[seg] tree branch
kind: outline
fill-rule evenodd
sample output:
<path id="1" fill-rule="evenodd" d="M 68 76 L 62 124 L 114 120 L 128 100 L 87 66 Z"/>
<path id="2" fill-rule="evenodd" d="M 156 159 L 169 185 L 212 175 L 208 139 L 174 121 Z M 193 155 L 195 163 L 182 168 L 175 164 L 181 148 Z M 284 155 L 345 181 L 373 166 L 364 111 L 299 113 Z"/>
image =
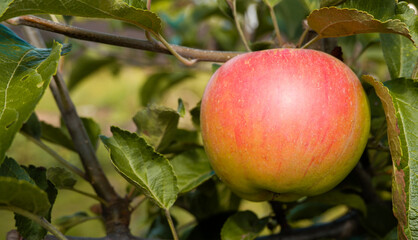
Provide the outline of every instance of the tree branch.
<path id="1" fill-rule="evenodd" d="M 51 32 L 58 33 L 72 38 L 89 41 L 130 48 L 144 50 L 166 54 L 171 54 L 167 48 L 162 43 L 158 42 L 153 43 L 148 41 L 114 35 L 75 27 L 60 23 L 55 23 L 51 21 L 33 16 L 22 16 L 7 20 L 7 23 L 14 25 L 21 25 L 28 26 Z M 193 59 L 200 61 L 221 62 L 225 62 L 234 57 L 243 53 L 241 52 L 215 51 L 197 49 L 174 45 L 171 45 L 174 50 L 183 57 Z"/>
<path id="2" fill-rule="evenodd" d="M 75 148 L 80 158 L 85 171 L 87 180 L 90 182 L 98 196 L 106 201 L 109 205 L 102 205 L 103 211 L 102 215 L 105 222 L 106 230 L 109 238 L 113 239 L 127 240 L 131 235 L 129 229 L 130 216 L 129 203 L 126 199 L 120 197 L 113 188 L 106 176 L 97 158 L 97 156 L 83 124 L 70 97 L 67 87 L 59 71 L 54 77 L 50 84 L 50 88 L 57 105 L 59 109 L 65 124 L 69 132 Z M 45 43 L 38 32 L 33 32 L 32 38 L 36 39 L 40 47 L 45 48 Z"/>
<path id="3" fill-rule="evenodd" d="M 21 131 L 21 134 L 24 135 L 27 139 L 31 141 L 42 149 L 49 154 L 56 160 L 64 166 L 73 173 L 81 177 L 82 179 L 87 180 L 86 176 L 85 176 L 84 172 L 77 167 L 73 165 L 62 157 L 56 152 L 48 146 L 41 140 L 34 137 L 26 133 Z"/>

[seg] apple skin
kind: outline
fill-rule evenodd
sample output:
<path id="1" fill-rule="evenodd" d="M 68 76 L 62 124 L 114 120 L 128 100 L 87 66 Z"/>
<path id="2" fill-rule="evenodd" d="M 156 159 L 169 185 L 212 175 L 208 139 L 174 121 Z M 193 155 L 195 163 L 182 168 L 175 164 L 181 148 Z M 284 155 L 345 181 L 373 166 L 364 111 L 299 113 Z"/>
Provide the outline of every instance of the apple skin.
<path id="1" fill-rule="evenodd" d="M 235 193 L 242 198 L 253 201 L 277 200 L 285 202 L 294 201 L 304 196 L 314 196 L 330 190 L 343 180 L 356 165 L 366 145 L 370 128 L 370 111 L 368 101 L 359 79 L 344 63 L 330 55 L 319 51 L 303 49 L 275 49 L 243 54 L 232 59 L 219 68 L 211 78 L 205 90 L 201 104 L 201 125 L 204 147 L 213 168 L 221 180 Z"/>

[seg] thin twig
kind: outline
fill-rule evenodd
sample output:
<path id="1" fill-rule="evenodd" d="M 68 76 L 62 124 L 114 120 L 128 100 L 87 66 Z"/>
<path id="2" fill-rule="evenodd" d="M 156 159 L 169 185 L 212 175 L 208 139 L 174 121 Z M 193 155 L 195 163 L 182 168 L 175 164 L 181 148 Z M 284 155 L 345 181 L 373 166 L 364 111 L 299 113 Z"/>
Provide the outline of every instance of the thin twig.
<path id="1" fill-rule="evenodd" d="M 103 199 L 95 195 L 85 192 L 81 190 L 79 190 L 75 188 L 63 188 L 64 190 L 68 190 L 73 191 L 85 196 L 93 199 L 98 201 L 104 205 L 107 206 L 110 204 Z"/>
<path id="2" fill-rule="evenodd" d="M 171 215 L 169 211 L 169 209 L 165 209 L 164 212 L 165 210 L 165 215 L 169 224 L 173 237 L 174 240 L 179 240 L 179 238 L 173 222 Z"/>
<path id="3" fill-rule="evenodd" d="M 48 221 L 44 218 L 40 216 L 38 216 L 30 212 L 20 208 L 12 206 L 0 206 L 0 210 L 8 210 L 16 213 L 30 219 L 31 220 L 37 223 L 54 235 L 57 239 L 62 240 L 68 240 L 66 236 L 62 233 L 54 226 Z"/>
<path id="4" fill-rule="evenodd" d="M 22 16 L 7 20 L 8 23 L 14 25 L 21 25 L 28 26 L 51 32 L 58 33 L 72 38 L 89 41 L 130 48 L 144 50 L 166 54 L 172 54 L 163 44 L 158 42 L 154 43 L 147 41 L 104 33 L 94 31 L 80 28 L 60 23 L 55 23 L 51 21 L 33 16 Z M 243 52 L 220 51 L 204 50 L 174 45 L 170 45 L 177 53 L 186 58 L 195 59 L 199 61 L 220 62 L 225 62 L 234 57 L 242 53 Z"/>
<path id="5" fill-rule="evenodd" d="M 275 31 L 279 46 L 280 48 L 283 44 L 283 41 L 281 35 L 278 23 L 277 22 L 277 18 L 274 10 L 274 6 L 272 6 L 269 4 L 267 4 L 268 7 L 270 11 L 271 20 L 272 20 Z"/>
<path id="6" fill-rule="evenodd" d="M 23 132 L 21 132 L 21 134 L 41 148 L 46 152 L 51 155 L 51 156 L 65 167 L 70 171 L 84 179 L 87 180 L 86 176 L 85 176 L 84 172 L 77 167 L 73 165 L 62 157 L 56 152 L 51 148 L 45 144 L 42 140 L 38 139 L 35 138 L 30 135 Z"/>
<path id="7" fill-rule="evenodd" d="M 238 16 L 236 8 L 236 0 L 231 0 L 232 2 L 232 10 L 235 23 L 236 27 L 241 39 L 244 44 L 245 47 L 248 52 L 251 52 L 251 50 L 245 36 L 243 31 L 239 22 Z"/>
<path id="8" fill-rule="evenodd" d="M 132 205 L 131 212 L 133 212 L 144 202 L 145 202 L 146 199 L 147 201 L 147 197 L 143 195 L 139 197 L 141 198 L 140 199 L 133 207 Z"/>

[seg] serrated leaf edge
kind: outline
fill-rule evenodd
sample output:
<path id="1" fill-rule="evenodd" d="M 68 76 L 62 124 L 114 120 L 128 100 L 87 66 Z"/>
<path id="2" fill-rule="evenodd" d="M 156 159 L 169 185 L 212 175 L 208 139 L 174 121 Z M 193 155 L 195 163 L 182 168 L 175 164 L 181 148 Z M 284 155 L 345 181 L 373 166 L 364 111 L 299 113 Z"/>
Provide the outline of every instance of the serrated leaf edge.
<path id="1" fill-rule="evenodd" d="M 138 183 L 132 179 L 124 173 L 118 168 L 113 159 L 112 157 L 111 160 L 112 164 L 119 173 L 127 180 L 135 186 L 139 187 L 145 191 L 149 192 L 151 195 L 152 200 L 156 202 L 159 207 L 163 209 L 168 209 L 172 206 L 164 206 L 164 204 L 158 200 L 160 199 L 156 197 L 155 193 L 145 186 L 145 187 L 140 183 Z M 156 151 L 154 147 L 150 145 L 141 137 L 136 133 L 133 133 L 119 128 L 112 125 L 111 129 L 116 129 L 120 131 L 125 132 L 132 136 L 133 136 L 143 140 L 146 145 L 147 148 L 151 149 L 154 153 L 163 158 L 164 158 L 169 165 L 173 174 L 175 178 L 176 194 L 180 193 L 179 192 L 179 189 L 177 183 L 177 176 L 174 171 L 173 167 L 166 157 Z M 141 177 L 137 175 L 135 171 L 133 171 L 138 178 L 142 181 L 144 181 Z M 112 156 L 111 149 L 106 146 L 106 143 L 105 145 L 106 147 Z M 102 138 L 109 139 L 108 137 L 101 135 L 100 137 Z M 116 142 L 115 138 L 113 137 L 114 141 Z M 130 162 L 129 164 L 132 169 Z M 112 132 L 113 134 L 113 130 L 111 130 Z"/>
<path id="2" fill-rule="evenodd" d="M 340 8 L 333 6 L 329 7 L 325 7 L 312 11 L 307 18 L 307 19 L 309 25 L 309 20 L 312 16 L 312 15 L 317 13 L 318 12 L 326 10 L 335 9 L 338 11 L 342 11 L 345 10 L 362 14 L 365 14 L 362 16 L 366 18 L 364 19 L 377 22 L 381 24 L 386 24 L 391 23 L 403 25 L 403 30 L 407 31 L 406 32 L 402 32 L 396 31 L 396 34 L 399 34 L 408 38 L 409 39 L 416 45 L 410 34 L 408 27 L 405 23 L 398 19 L 389 19 L 385 21 L 380 21 L 382 20 L 377 19 L 371 14 L 365 11 L 356 9 L 348 8 Z M 362 34 L 360 33 L 353 33 L 351 34 L 344 34 L 336 36 L 334 37 L 341 37 L 353 35 L 358 34 Z M 321 37 L 324 30 L 320 32 L 318 32 L 318 33 Z M 331 24 L 322 29 L 325 29 L 334 24 Z M 358 22 L 360 21 L 352 20 Z M 389 28 L 387 29 L 391 29 L 393 28 Z"/>
<path id="3" fill-rule="evenodd" d="M 406 226 L 411 227 L 407 220 L 408 216 L 406 214 L 407 210 L 406 205 L 407 203 L 405 190 L 405 182 L 403 178 L 405 174 L 402 170 L 398 170 L 403 154 L 401 144 L 400 134 L 400 130 L 398 126 L 398 119 L 396 115 L 397 112 L 393 102 L 393 97 L 390 95 L 389 90 L 381 81 L 378 81 L 371 76 L 367 75 L 363 75 L 361 78 L 371 85 L 376 89 L 376 93 L 382 102 L 383 107 L 385 111 L 386 119 L 388 125 L 388 129 L 392 127 L 393 131 L 387 131 L 390 150 L 392 158 L 393 168 L 393 174 L 392 178 L 393 184 L 392 190 L 393 192 L 392 196 L 393 200 L 393 208 L 399 205 L 405 211 L 404 214 L 394 211 L 394 215 L 398 220 L 398 237 L 401 239 L 408 239 L 408 237 L 406 236 L 404 227 Z M 384 97 L 376 88 L 382 89 L 385 93 L 387 93 L 391 100 L 391 102 L 387 102 Z M 395 122 L 391 121 L 388 115 L 389 112 L 394 112 L 395 114 L 394 118 Z M 396 188 L 395 185 L 399 185 L 400 187 Z M 400 188 L 401 188 L 401 191 L 396 191 Z M 403 197 L 399 197 L 400 194 Z"/>
<path id="4" fill-rule="evenodd" d="M 51 207 L 51 205 L 48 199 L 48 196 L 46 192 L 34 184 L 31 183 L 25 180 L 22 180 L 16 179 L 12 177 L 6 177 L 0 176 L 0 182 L 3 180 L 10 182 L 14 182 L 20 185 L 22 185 L 23 184 L 28 186 L 42 195 L 45 199 L 45 201 L 44 201 L 48 206 L 48 212 Z M 33 213 L 37 215 L 41 215 L 34 209 L 33 211 L 30 211 L 20 207 L 16 207 L 22 209 L 23 209 L 26 211 Z M 16 206 L 6 203 L 0 203 L 0 205 L 11 206 L 15 207 Z"/>

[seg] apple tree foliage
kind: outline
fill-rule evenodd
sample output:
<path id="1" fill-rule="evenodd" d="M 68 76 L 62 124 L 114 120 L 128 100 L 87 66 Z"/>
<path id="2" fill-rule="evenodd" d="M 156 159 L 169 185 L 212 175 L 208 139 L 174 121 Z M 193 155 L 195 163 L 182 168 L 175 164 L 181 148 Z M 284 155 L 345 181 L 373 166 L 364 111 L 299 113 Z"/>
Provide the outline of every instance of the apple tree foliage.
<path id="1" fill-rule="evenodd" d="M 22 0 L 2 0 L 0 7 L 0 211 L 14 211 L 17 231 L 26 239 L 43 239 L 48 232 L 56 239 L 67 239 L 65 232 L 72 227 L 98 217 L 81 212 L 51 220 L 57 189 L 72 190 L 96 199 L 100 204 L 100 210 L 95 213 L 103 220 L 106 234 L 113 239 L 143 239 L 131 236 L 129 221 L 136 207 L 133 203 L 149 200 L 150 208 L 158 208 L 162 211 L 150 211 L 148 230 L 143 231 L 143 238 L 206 239 L 284 239 L 301 236 L 307 239 L 350 237 L 361 239 L 418 239 L 418 32 L 417 1 L 377 0 L 211 0 L 204 1 L 126 0 L 26 1 Z M 242 201 L 222 184 L 212 170 L 202 146 L 199 134 L 199 105 L 187 110 L 179 95 L 178 110 L 158 105 L 165 93 L 202 71 L 209 71 L 205 64 L 192 60 L 214 62 L 213 69 L 244 50 L 244 41 L 252 51 L 281 47 L 309 47 L 327 52 L 343 60 L 362 79 L 372 110 L 372 124 L 369 142 L 358 165 L 344 181 L 330 192 L 291 203 L 270 202 L 270 213 L 261 217 L 243 207 Z M 131 132 L 112 125 L 110 136 L 105 136 L 94 119 L 79 117 L 69 95 L 77 90 L 77 86 L 90 75 L 106 68 L 117 74 L 124 64 L 135 64 L 138 68 L 157 64 L 159 70 L 151 73 L 139 92 L 140 111 L 132 118 L 137 132 Z M 16 134 L 22 134 L 53 156 L 62 166 L 47 169 L 41 166 L 24 166 L 7 154 Z M 120 196 L 113 188 L 102 169 L 95 153 L 100 143 L 109 151 L 109 158 L 99 161 L 111 161 L 115 170 L 126 180 L 127 196 Z M 147 33 L 140 40 L 71 27 L 78 19 L 110 23 L 115 29 Z M 37 118 L 36 107 L 46 91 L 52 91 L 61 112 L 61 126 L 56 126 Z M 137 61 L 131 61 L 121 54 L 104 54 L 95 48 L 89 50 L 76 38 L 149 51 L 139 53 Z M 74 166 L 48 146 L 46 142 L 79 153 L 82 169 Z M 180 208 L 194 217 L 192 222 L 179 226 L 170 211 L 173 207 Z M 58 33 L 46 47 L 36 28 Z M 82 192 L 75 187 L 78 180 L 87 180 L 93 187 L 94 193 Z M 335 211 L 335 206 L 344 206 L 344 212 L 339 214 L 336 220 L 326 220 L 326 212 Z M 194 129 L 182 129 L 178 123 L 189 112 Z M 177 54 L 176 58 L 161 58 L 152 52 Z M 28 33 L 25 41 L 13 31 Z M 343 233 L 343 223 L 350 223 L 352 228 Z M 64 40 L 63 35 L 71 37 Z M 21 25 L 31 26 L 25 29 Z"/>

